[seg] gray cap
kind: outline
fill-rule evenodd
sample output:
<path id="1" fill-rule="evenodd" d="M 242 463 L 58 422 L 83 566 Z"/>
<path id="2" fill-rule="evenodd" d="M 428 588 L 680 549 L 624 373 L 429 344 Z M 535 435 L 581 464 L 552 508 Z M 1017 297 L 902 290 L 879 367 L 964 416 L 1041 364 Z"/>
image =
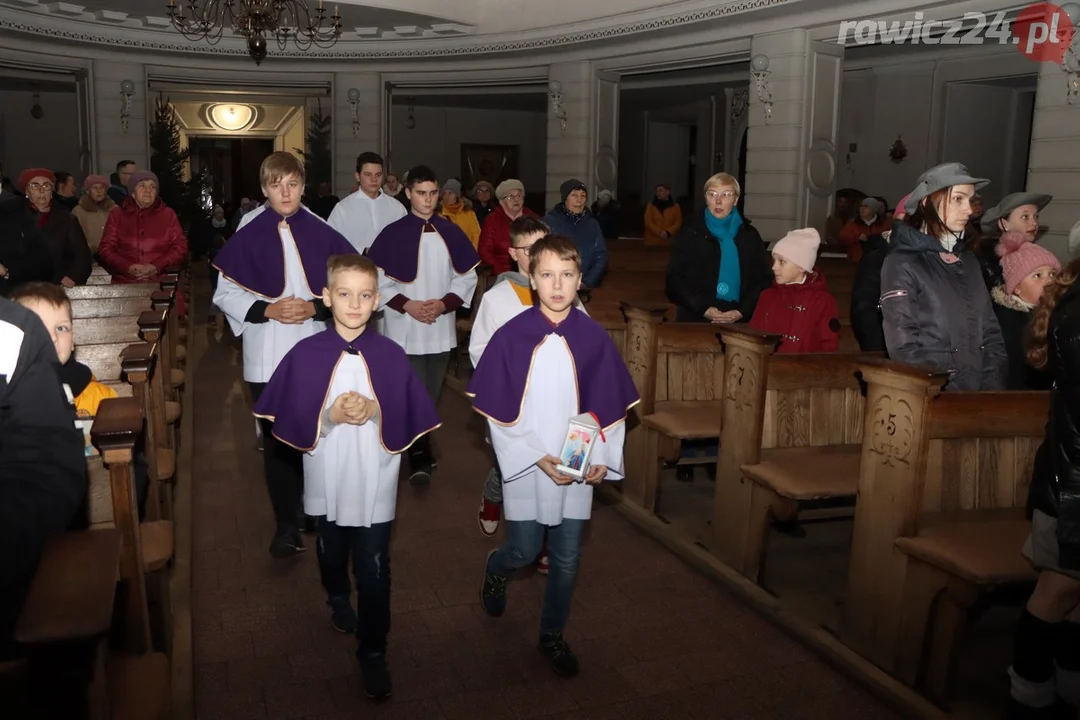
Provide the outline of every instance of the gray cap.
<path id="1" fill-rule="evenodd" d="M 882 203 L 874 197 L 865 197 L 859 205 L 867 207 L 876 215 L 880 215 L 883 210 Z"/>
<path id="2" fill-rule="evenodd" d="M 919 177 L 915 187 L 908 198 L 904 208 L 907 214 L 914 213 L 921 201 L 933 193 L 943 189 L 958 185 L 973 184 L 977 190 L 989 184 L 989 179 L 972 177 L 965 165 L 958 163 L 943 163 L 928 170 Z"/>
<path id="3" fill-rule="evenodd" d="M 999 219 L 1006 217 L 1013 211 L 1024 205 L 1035 205 L 1040 211 L 1053 199 L 1051 195 L 1031 192 L 1020 192 L 1011 194 L 1002 199 L 998 204 L 985 212 L 980 222 L 983 232 L 990 234 L 998 234 L 997 223 Z"/>
<path id="4" fill-rule="evenodd" d="M 445 182 L 441 189 L 442 192 L 449 191 L 460 197 L 462 193 L 462 187 L 461 182 L 455 179 L 450 179 Z"/>

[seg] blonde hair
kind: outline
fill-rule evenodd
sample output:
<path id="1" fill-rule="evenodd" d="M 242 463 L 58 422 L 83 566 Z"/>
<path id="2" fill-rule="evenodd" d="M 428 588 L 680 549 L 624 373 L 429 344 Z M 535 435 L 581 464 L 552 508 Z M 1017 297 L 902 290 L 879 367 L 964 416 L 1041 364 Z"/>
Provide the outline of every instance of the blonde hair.
<path id="1" fill-rule="evenodd" d="M 529 250 L 530 266 L 532 273 L 536 272 L 541 255 L 546 252 L 555 253 L 559 260 L 574 262 L 580 272 L 581 265 L 581 257 L 576 243 L 567 236 L 556 234 L 549 234 L 534 243 Z"/>
<path id="2" fill-rule="evenodd" d="M 703 193 L 708 192 L 710 188 L 717 186 L 726 186 L 734 188 L 736 196 L 741 196 L 741 187 L 737 179 L 728 173 L 720 172 L 710 177 L 704 184 Z"/>
<path id="3" fill-rule="evenodd" d="M 259 174 L 261 187 L 267 187 L 287 177 L 294 176 L 303 184 L 306 179 L 305 169 L 302 162 L 290 152 L 284 151 L 277 151 L 267 156 L 261 164 Z"/>
<path id="4" fill-rule="evenodd" d="M 341 254 L 328 257 L 327 265 L 327 288 L 332 285 L 333 278 L 336 273 L 349 270 L 361 272 L 370 276 L 378 283 L 378 273 L 377 266 L 365 256 L 357 254 Z"/>

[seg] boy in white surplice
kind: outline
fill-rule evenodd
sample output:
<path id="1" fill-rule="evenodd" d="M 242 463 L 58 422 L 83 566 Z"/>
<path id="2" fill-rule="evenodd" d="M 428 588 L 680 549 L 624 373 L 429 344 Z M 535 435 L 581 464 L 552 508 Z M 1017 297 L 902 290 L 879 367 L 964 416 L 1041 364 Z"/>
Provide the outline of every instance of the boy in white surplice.
<path id="1" fill-rule="evenodd" d="M 297 343 L 281 362 L 255 406 L 256 415 L 273 421 L 274 438 L 304 453 L 304 511 L 319 518 L 317 551 L 322 582 L 328 596 L 332 625 L 341 632 L 356 632 L 357 652 L 367 695 L 374 700 L 390 696 L 391 686 L 385 655 L 390 622 L 390 535 L 396 507 L 400 454 L 439 425 L 434 404 L 410 367 L 401 348 L 367 326 L 379 301 L 377 268 L 367 258 L 353 254 L 329 258 L 326 285 L 321 298 L 333 314 L 333 327 Z M 357 612 L 352 608 L 348 570 L 350 553 L 357 587 Z"/>
<path id="2" fill-rule="evenodd" d="M 508 539 L 488 556 L 481 596 L 484 611 L 497 618 L 505 611 L 507 581 L 514 571 L 536 561 L 546 532 L 550 565 L 541 618 L 540 648 L 556 673 L 566 677 L 578 673 L 578 662 L 562 636 L 572 601 L 583 533 L 591 512 L 593 484 L 622 478 L 626 413 L 639 399 L 628 370 L 606 330 L 574 306 L 581 280 L 580 257 L 575 242 L 563 236 L 549 235 L 534 243 L 529 251 L 530 281 L 540 303 L 516 315 L 494 333 L 477 365 L 468 389 L 475 410 L 485 416 L 503 481 L 503 497 Z M 586 412 L 593 415 L 602 432 L 580 481 L 557 470 L 570 419 Z"/>
<path id="3" fill-rule="evenodd" d="M 480 260 L 468 237 L 455 224 L 435 214 L 439 200 L 439 184 L 435 173 L 427 166 L 416 166 L 407 173 L 406 189 L 412 212 L 382 229 L 366 255 L 379 267 L 385 335 L 403 347 L 414 370 L 420 377 L 434 402 L 438 402 L 451 351 L 457 345 L 456 310 L 470 305 L 477 283 L 476 268 Z M 425 437 L 409 451 L 410 481 L 414 486 L 430 484 L 435 459 L 430 448 L 430 437 Z"/>

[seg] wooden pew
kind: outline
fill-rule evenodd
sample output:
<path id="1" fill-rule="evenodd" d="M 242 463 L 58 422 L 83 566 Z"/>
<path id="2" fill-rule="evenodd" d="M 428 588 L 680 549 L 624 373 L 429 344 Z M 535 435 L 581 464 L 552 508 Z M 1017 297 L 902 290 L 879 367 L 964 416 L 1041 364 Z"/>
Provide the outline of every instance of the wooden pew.
<path id="1" fill-rule="evenodd" d="M 741 325 L 719 326 L 728 366 L 725 383 L 713 523 L 715 542 L 712 551 L 724 562 L 757 583 L 766 560 L 767 536 L 773 521 L 791 521 L 800 517 L 800 504 L 809 501 L 853 499 L 857 490 L 864 398 L 856 375 L 858 355 L 835 353 L 811 354 L 773 354 L 778 338 Z M 850 508 L 824 510 L 824 517 L 851 516 Z"/>
<path id="2" fill-rule="evenodd" d="M 861 371 L 868 384 L 862 464 L 847 594 L 839 634 L 844 643 L 909 683 L 919 684 L 932 699 L 943 701 L 968 609 L 987 591 L 1001 584 L 1034 581 L 1035 572 L 1019 552 L 1031 526 L 1023 514 L 1034 455 L 1044 433 L 1049 401 L 1047 393 L 1025 392 L 996 393 L 939 392 L 945 378 L 915 367 L 879 360 L 861 362 Z"/>
<path id="3" fill-rule="evenodd" d="M 109 473 L 115 526 L 122 538 L 119 568 L 124 598 L 124 644 L 129 654 L 112 658 L 106 665 L 110 698 L 114 699 L 113 718 L 152 719 L 164 717 L 169 692 L 169 666 L 167 656 L 152 651 L 146 574 L 165 565 L 153 555 L 167 540 L 171 546 L 172 523 L 139 523 L 133 468 L 134 450 L 142 425 L 142 411 L 135 398 L 119 398 L 103 401 L 91 432 L 92 441 L 99 450 Z M 122 711 L 117 713 L 116 701 L 122 704 Z M 169 617 L 167 607 L 164 614 L 167 624 Z M 167 591 L 161 599 L 167 605 Z M 170 640 L 166 626 L 166 644 Z"/>
<path id="4" fill-rule="evenodd" d="M 627 472 L 623 487 L 624 498 L 652 512 L 656 509 L 662 471 L 665 464 L 677 462 L 683 441 L 716 438 L 720 433 L 720 396 L 723 386 L 724 357 L 716 336 L 716 326 L 704 323 L 663 323 L 667 308 L 665 304 L 623 303 L 625 318 L 624 359 L 642 399 L 636 410 L 641 426 L 632 426 L 628 431 L 626 457 Z"/>

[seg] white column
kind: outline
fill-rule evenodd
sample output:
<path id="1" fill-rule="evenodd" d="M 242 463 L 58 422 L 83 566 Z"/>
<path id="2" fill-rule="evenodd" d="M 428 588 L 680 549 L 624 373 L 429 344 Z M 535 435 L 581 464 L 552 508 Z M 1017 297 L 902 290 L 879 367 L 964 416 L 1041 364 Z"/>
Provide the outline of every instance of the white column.
<path id="1" fill-rule="evenodd" d="M 1080 218 L 1080 99 L 1073 106 L 1066 101 L 1068 76 L 1057 63 L 1045 62 L 1041 64 L 1037 88 L 1028 165 L 1027 191 L 1051 194 L 1054 199 L 1040 214 L 1040 224 L 1049 227 L 1048 233 L 1039 240 L 1040 244 L 1053 252 L 1063 261 L 1070 259 L 1068 239 L 1070 229 Z"/>
<path id="2" fill-rule="evenodd" d="M 792 229 L 810 226 L 823 230 L 835 189 L 839 103 L 843 65 L 843 48 L 811 41 L 806 30 L 796 29 L 756 36 L 752 39 L 751 56 L 763 54 L 769 57 L 769 84 L 772 94 L 772 119 L 766 124 L 763 104 L 759 98 L 755 82 L 751 81 L 749 91 L 750 98 L 746 185 L 746 213 L 766 241 L 775 241 Z"/>
<path id="3" fill-rule="evenodd" d="M 157 96 L 148 94 L 144 65 L 137 63 L 124 63 L 93 61 L 93 121 L 92 128 L 95 163 L 94 172 L 108 176 L 115 171 L 116 164 L 122 160 L 133 160 L 140 169 L 149 169 L 149 123 L 152 118 Z M 122 97 L 120 84 L 127 79 L 134 84 L 135 92 L 131 99 L 127 131 L 123 129 L 121 122 Z"/>
<path id="4" fill-rule="evenodd" d="M 567 114 L 565 133 L 549 99 L 548 108 L 546 209 L 550 209 L 560 201 L 559 186 L 569 178 L 577 178 L 584 182 L 590 189 L 594 187 L 592 175 L 592 136 L 595 106 L 593 99 L 595 80 L 593 68 L 590 62 L 555 63 L 549 67 L 549 81 L 557 81 L 561 84 L 562 106 Z M 590 191 L 590 201 L 596 193 Z M 536 188 L 526 188 L 528 192 Z"/>
<path id="5" fill-rule="evenodd" d="M 360 73 L 336 73 L 334 77 L 332 115 L 333 134 L 332 139 L 334 168 L 333 173 L 335 194 L 342 197 L 350 193 L 355 184 L 355 162 L 358 154 L 369 151 L 377 152 L 385 156 L 387 150 L 383 145 L 382 123 L 384 114 L 383 101 L 383 91 L 380 74 L 372 72 Z M 349 89 L 359 90 L 358 109 L 358 132 L 354 137 L 352 108 L 349 98 Z"/>

